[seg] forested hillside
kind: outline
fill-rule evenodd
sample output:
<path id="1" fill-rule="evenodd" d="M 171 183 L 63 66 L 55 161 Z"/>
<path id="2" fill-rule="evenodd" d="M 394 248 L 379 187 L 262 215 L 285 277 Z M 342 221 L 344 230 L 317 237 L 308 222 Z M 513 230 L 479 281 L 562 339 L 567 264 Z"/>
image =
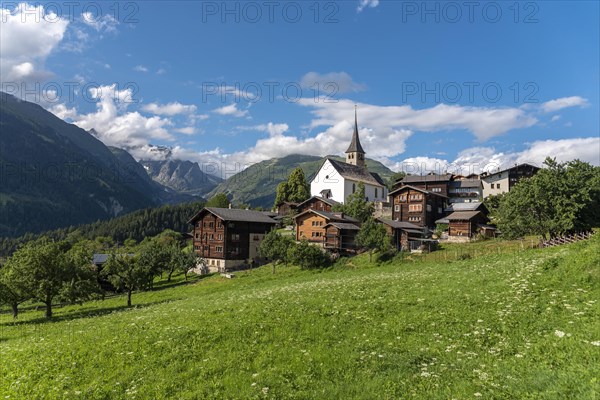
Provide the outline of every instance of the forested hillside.
<path id="1" fill-rule="evenodd" d="M 126 239 L 130 238 L 140 241 L 146 237 L 153 236 L 168 228 L 178 232 L 190 232 L 192 228 L 187 222 L 203 205 L 202 201 L 175 205 L 167 205 L 155 208 L 150 208 L 136 211 L 126 215 L 103 221 L 98 221 L 93 223 L 54 230 L 38 234 L 29 233 L 17 238 L 4 237 L 0 239 L 0 256 L 5 257 L 11 254 L 19 245 L 43 235 L 56 240 L 61 240 L 71 236 L 79 236 L 90 239 L 100 236 L 111 237 L 117 242 L 122 242 Z"/>

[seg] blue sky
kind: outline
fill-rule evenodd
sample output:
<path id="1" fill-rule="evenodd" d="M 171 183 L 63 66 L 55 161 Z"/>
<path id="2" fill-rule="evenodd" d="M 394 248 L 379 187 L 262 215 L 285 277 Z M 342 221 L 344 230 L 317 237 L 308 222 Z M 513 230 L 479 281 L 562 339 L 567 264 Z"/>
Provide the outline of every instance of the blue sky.
<path id="1" fill-rule="evenodd" d="M 343 153 L 350 139 L 354 104 L 358 104 L 359 121 L 364 147 L 369 155 L 398 170 L 408 161 L 428 167 L 436 163 L 508 164 L 521 161 L 539 162 L 547 155 L 576 158 L 599 164 L 600 10 L 597 2 L 479 2 L 471 9 L 462 2 L 351 1 L 335 2 L 275 2 L 271 11 L 265 2 L 149 2 L 111 3 L 83 2 L 70 6 L 54 2 L 46 7 L 2 2 L 2 89 L 22 95 L 23 83 L 30 89 L 38 82 L 40 95 L 34 99 L 59 116 L 86 129 L 94 128 L 105 143 L 129 149 L 137 158 L 164 157 L 149 144 L 172 147 L 171 156 L 195 161 L 246 164 L 294 153 L 321 155 Z M 77 82 L 74 98 L 67 96 L 71 82 Z"/>

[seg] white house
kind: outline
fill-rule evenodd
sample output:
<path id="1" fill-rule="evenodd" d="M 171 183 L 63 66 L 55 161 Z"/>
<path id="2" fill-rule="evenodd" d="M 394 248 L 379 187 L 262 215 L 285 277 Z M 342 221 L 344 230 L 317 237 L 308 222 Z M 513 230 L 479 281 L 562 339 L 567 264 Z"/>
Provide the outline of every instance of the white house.
<path id="1" fill-rule="evenodd" d="M 529 178 L 536 174 L 541 169 L 533 165 L 524 163 L 506 169 L 494 172 L 482 173 L 481 178 L 484 198 L 508 192 L 522 179 Z"/>
<path id="2" fill-rule="evenodd" d="M 365 196 L 368 201 L 377 202 L 386 202 L 388 191 L 384 182 L 378 174 L 369 172 L 365 165 L 365 153 L 361 145 L 358 132 L 357 118 L 355 110 L 355 124 L 354 131 L 351 143 L 346 153 L 346 163 L 327 158 L 323 163 L 311 182 L 311 195 L 318 196 L 334 200 L 341 203 L 345 202 L 348 196 L 356 191 L 359 183 L 362 182 L 365 187 Z"/>

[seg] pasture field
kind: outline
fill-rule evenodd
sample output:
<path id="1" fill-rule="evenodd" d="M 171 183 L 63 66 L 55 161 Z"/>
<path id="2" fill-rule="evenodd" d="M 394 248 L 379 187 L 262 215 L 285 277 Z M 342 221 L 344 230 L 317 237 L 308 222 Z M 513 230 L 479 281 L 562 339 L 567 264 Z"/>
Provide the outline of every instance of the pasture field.
<path id="1" fill-rule="evenodd" d="M 419 262 L 394 257 L 369 263 L 367 254 L 338 262 L 334 267 L 321 271 L 302 271 L 297 268 L 279 266 L 273 276 L 270 266 L 236 274 L 234 280 L 212 275 L 186 284 L 159 285 L 154 291 L 133 294 L 134 307 L 127 310 L 123 296 L 55 309 L 55 321 L 43 321 L 43 310 L 25 310 L 16 323 L 6 311 L 0 315 L 0 399 L 414 399 L 595 399 L 600 397 L 600 234 L 587 241 L 543 250 L 532 249 L 498 253 L 481 251 L 471 259 L 446 261 L 426 258 Z"/>

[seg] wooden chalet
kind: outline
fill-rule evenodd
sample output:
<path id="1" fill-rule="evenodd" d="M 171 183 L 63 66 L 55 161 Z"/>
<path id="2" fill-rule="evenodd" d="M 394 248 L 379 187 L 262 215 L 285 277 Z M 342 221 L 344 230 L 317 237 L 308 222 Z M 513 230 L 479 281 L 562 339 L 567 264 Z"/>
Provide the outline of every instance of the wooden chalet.
<path id="1" fill-rule="evenodd" d="M 389 237 L 391 238 L 391 242 L 395 249 L 402 251 L 407 251 L 420 246 L 422 241 L 426 236 L 424 228 L 411 223 L 400 221 L 396 221 L 382 218 L 378 218 L 377 221 L 383 224 Z"/>
<path id="2" fill-rule="evenodd" d="M 489 219 L 482 211 L 476 210 L 471 211 L 456 211 L 444 218 L 437 221 L 439 223 L 448 223 L 448 239 L 452 241 L 467 241 L 477 234 L 482 233 L 487 236 L 493 237 L 495 233 L 495 228 L 489 225 L 488 226 Z"/>
<path id="3" fill-rule="evenodd" d="M 286 216 L 296 214 L 299 203 L 295 202 L 282 202 L 276 205 L 277 215 L 281 217 L 285 217 Z"/>
<path id="4" fill-rule="evenodd" d="M 206 207 L 196 214 L 189 222 L 194 225 L 193 238 L 194 251 L 205 260 L 210 272 L 224 272 L 239 269 L 258 261 L 258 248 L 264 236 L 276 226 L 277 222 L 263 212 L 251 210 L 233 209 Z"/>
<path id="5" fill-rule="evenodd" d="M 331 223 L 347 223 L 359 226 L 359 221 L 342 213 L 336 213 L 312 209 L 310 208 L 294 217 L 296 230 L 295 235 L 297 240 L 307 240 L 313 243 L 323 245 L 326 238 L 326 226 Z M 333 228 L 331 228 L 332 235 L 334 232 Z"/>
<path id="6" fill-rule="evenodd" d="M 392 208 L 392 220 L 397 221 L 408 222 L 421 227 L 435 227 L 435 221 L 444 216 L 444 209 L 448 200 L 447 196 L 443 194 L 443 191 L 438 192 L 434 192 L 409 185 L 403 185 L 390 193 Z"/>
<path id="7" fill-rule="evenodd" d="M 393 188 L 396 190 L 403 186 L 410 186 L 428 191 L 434 193 L 440 194 L 447 197 L 449 196 L 449 182 L 453 179 L 453 174 L 428 174 L 426 175 L 408 175 L 395 183 Z"/>
<path id="8" fill-rule="evenodd" d="M 326 249 L 338 252 L 350 252 L 355 250 L 357 246 L 355 239 L 360 227 L 354 223 L 342 222 L 330 222 L 324 226 L 325 232 L 324 246 Z"/>
<path id="9" fill-rule="evenodd" d="M 297 205 L 296 210 L 298 214 L 306 211 L 310 209 L 318 211 L 332 212 L 332 207 L 340 203 L 332 199 L 319 196 L 312 196 L 312 197 Z"/>

